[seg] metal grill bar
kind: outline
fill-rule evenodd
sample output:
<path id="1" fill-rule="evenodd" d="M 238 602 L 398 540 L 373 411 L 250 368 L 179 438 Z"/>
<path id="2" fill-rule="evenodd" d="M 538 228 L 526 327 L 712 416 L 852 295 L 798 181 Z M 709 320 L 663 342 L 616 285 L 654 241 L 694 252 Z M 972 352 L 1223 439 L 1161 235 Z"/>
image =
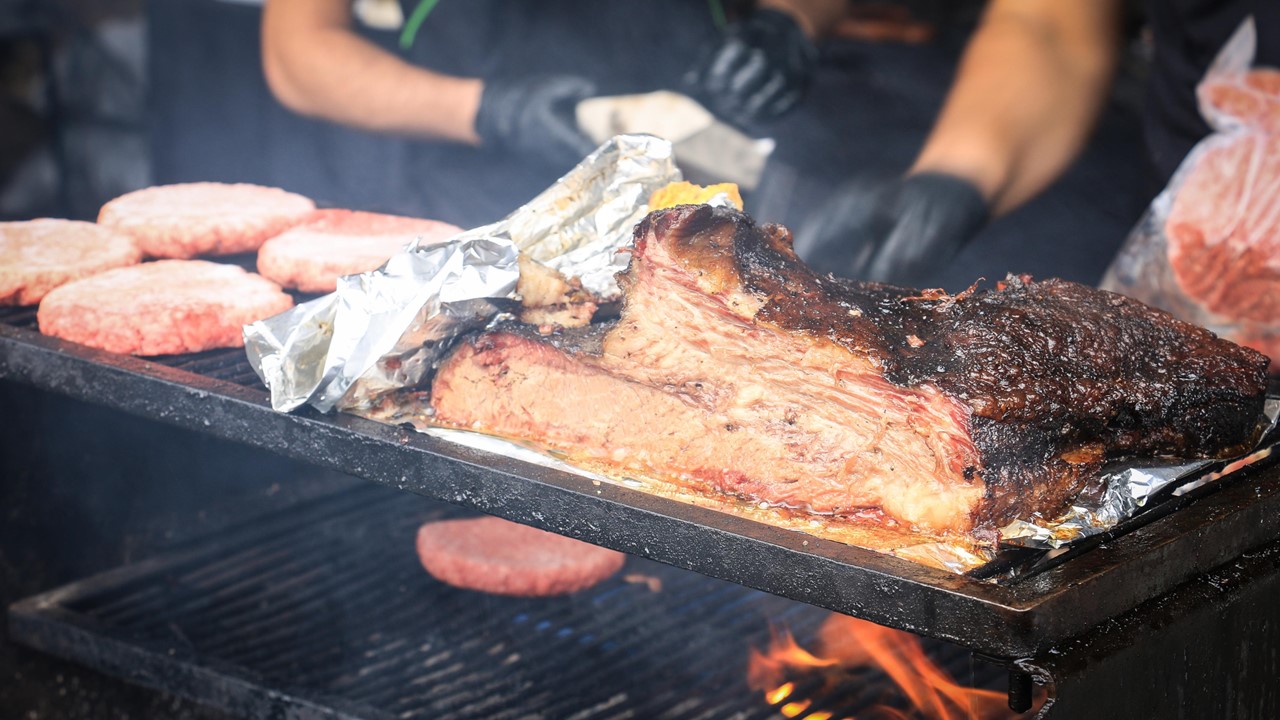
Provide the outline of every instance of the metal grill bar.
<path id="1" fill-rule="evenodd" d="M 256 381 L 257 377 L 253 372 L 242 349 L 236 348 L 224 348 L 191 354 L 171 356 L 161 359 L 160 362 L 171 367 L 206 376 L 222 379 L 228 379 L 248 373 Z"/>
<path id="2" fill-rule="evenodd" d="M 0 307 L 0 322 L 15 327 L 27 329 L 35 329 L 37 324 L 37 306 L 21 306 L 9 307 Z"/>
<path id="3" fill-rule="evenodd" d="M 413 540 L 420 522 L 460 515 L 458 509 L 369 485 L 253 523 L 167 557 L 91 579 L 15 605 L 11 614 L 15 639 L 112 672 L 130 674 L 138 664 L 160 668 L 141 679 L 149 685 L 228 708 L 259 707 L 258 717 L 288 716 L 302 708 L 319 717 L 420 718 L 671 718 L 773 718 L 778 713 L 744 685 L 748 649 L 767 645 L 770 623 L 784 623 L 801 639 L 810 638 L 827 613 L 810 606 L 633 557 L 622 575 L 574 596 L 540 599 L 501 597 L 454 589 L 432 580 L 418 565 Z M 886 693 L 882 677 L 874 685 L 859 683 L 812 696 L 815 709 L 852 712 L 880 701 Z M 969 652 L 933 641 L 930 649 L 949 667 L 963 667 Z M 201 694 L 199 683 L 172 681 L 194 675 L 224 677 L 216 693 Z M 1005 674 L 993 665 L 981 680 L 998 688 Z M 661 582 L 660 591 L 623 577 L 638 573 Z M 77 633 L 101 639 L 93 643 L 67 641 Z M 248 695 L 269 699 L 266 705 L 249 702 Z"/>

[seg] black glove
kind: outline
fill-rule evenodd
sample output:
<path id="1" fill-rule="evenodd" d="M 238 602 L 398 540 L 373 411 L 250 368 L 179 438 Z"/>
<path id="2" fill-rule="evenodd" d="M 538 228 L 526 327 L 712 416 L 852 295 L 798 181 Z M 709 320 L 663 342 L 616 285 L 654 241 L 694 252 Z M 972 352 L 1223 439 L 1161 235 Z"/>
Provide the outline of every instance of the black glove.
<path id="1" fill-rule="evenodd" d="M 579 129 L 576 118 L 576 106 L 582 100 L 594 94 L 595 85 L 584 79 L 567 75 L 520 79 L 486 79 L 475 121 L 475 129 L 483 145 L 529 158 L 563 172 L 579 162 L 597 146 Z"/>
<path id="2" fill-rule="evenodd" d="M 924 286 L 975 236 L 988 220 L 988 209 L 980 190 L 968 181 L 945 173 L 923 173 L 875 184 L 858 179 L 841 187 L 799 230 L 794 249 L 815 269 L 846 277 L 912 287 Z"/>
<path id="3" fill-rule="evenodd" d="M 765 9 L 756 11 L 748 18 L 730 26 L 718 46 L 712 48 L 685 77 L 689 93 L 722 119 L 738 125 L 749 125 L 781 116 L 801 100 L 808 88 L 818 59 L 817 48 L 791 16 L 783 12 Z"/>

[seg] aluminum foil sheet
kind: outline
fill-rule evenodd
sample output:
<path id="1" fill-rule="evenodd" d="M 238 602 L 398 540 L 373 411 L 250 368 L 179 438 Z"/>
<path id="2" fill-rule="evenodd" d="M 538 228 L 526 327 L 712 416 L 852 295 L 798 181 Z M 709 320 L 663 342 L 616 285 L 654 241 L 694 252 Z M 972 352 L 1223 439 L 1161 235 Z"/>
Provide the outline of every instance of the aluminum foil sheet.
<path id="1" fill-rule="evenodd" d="M 681 179 L 669 142 L 652 136 L 626 135 L 610 139 L 551 187 L 501 221 L 459 234 L 445 243 L 419 247 L 415 242 L 376 271 L 341 278 L 335 292 L 244 328 L 246 351 L 251 365 L 270 391 L 273 409 L 287 412 L 307 404 L 326 412 L 334 409 L 356 411 L 375 407 L 388 393 L 421 384 L 459 335 L 482 327 L 515 304 L 519 251 L 583 283 L 584 287 L 604 300 L 621 294 L 613 275 L 627 267 L 628 255 L 618 251 L 631 243 L 633 227 L 647 212 L 647 199 L 656 189 Z"/>
<path id="2" fill-rule="evenodd" d="M 559 181 L 501 221 L 462 233 L 459 238 L 490 238 L 508 240 L 532 258 L 568 276 L 580 279 L 585 289 L 604 300 L 616 299 L 621 293 L 613 275 L 627 268 L 629 255 L 617 251 L 631 244 L 633 227 L 647 214 L 647 200 L 656 189 L 682 179 L 670 142 L 650 135 L 622 135 L 612 138 Z"/>
<path id="3" fill-rule="evenodd" d="M 518 276 L 518 251 L 510 241 L 473 238 L 407 250 L 394 256 L 378 271 L 340 278 L 335 292 L 244 328 L 246 351 L 251 365 L 270 390 L 274 410 L 289 411 L 308 403 L 323 411 L 369 403 L 383 392 L 414 384 L 424 378 L 436 360 L 459 334 L 483 326 L 502 309 L 497 299 L 514 296 Z"/>
<path id="4" fill-rule="evenodd" d="M 1186 463 L 1120 468 L 1104 474 L 1078 497 L 1071 507 L 1059 517 L 1050 519 L 1036 517 L 1013 521 L 999 531 L 1000 544 L 1039 549 L 1056 549 L 1064 547 L 1075 541 L 1105 532 L 1135 515 L 1164 491 L 1177 496 L 1222 478 L 1246 466 L 1271 455 L 1276 438 L 1277 426 L 1280 421 L 1280 398 L 1268 398 L 1264 407 L 1266 427 L 1258 446 L 1253 451 L 1231 461 L 1204 460 Z"/>

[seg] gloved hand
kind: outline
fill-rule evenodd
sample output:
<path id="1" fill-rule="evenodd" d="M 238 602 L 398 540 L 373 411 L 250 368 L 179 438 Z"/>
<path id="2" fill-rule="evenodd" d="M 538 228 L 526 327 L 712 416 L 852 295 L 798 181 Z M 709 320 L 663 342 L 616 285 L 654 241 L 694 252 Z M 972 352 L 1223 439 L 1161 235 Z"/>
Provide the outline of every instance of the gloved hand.
<path id="1" fill-rule="evenodd" d="M 987 222 L 989 211 L 980 190 L 970 182 L 947 173 L 921 173 L 874 185 L 863 179 L 844 184 L 800 229 L 794 242 L 797 253 L 817 270 L 851 278 L 914 287 L 925 285 Z"/>
<path id="2" fill-rule="evenodd" d="M 522 79 L 486 79 L 475 121 L 475 129 L 484 147 L 494 148 L 529 158 L 560 171 L 569 170 L 597 146 L 579 129 L 576 118 L 576 107 L 580 101 L 594 94 L 595 86 L 585 79 L 569 76 L 552 76 Z"/>
<path id="3" fill-rule="evenodd" d="M 749 125 L 781 116 L 801 100 L 810 84 L 818 59 L 817 48 L 791 16 L 781 11 L 762 9 L 729 27 L 720 43 L 709 50 L 685 78 L 689 94 L 722 119 L 737 125 Z"/>

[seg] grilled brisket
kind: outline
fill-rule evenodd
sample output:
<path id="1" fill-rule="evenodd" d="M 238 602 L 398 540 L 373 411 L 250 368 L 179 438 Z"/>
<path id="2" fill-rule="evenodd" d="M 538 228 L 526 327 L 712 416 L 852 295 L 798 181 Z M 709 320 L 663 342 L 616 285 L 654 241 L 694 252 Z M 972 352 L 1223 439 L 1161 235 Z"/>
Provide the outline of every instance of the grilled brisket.
<path id="1" fill-rule="evenodd" d="M 530 441 L 584 463 L 641 473 L 766 503 L 835 515 L 882 513 L 886 519 L 930 531 L 959 533 L 1064 506 L 1106 460 L 1125 456 L 1223 457 L 1253 442 L 1264 397 L 1266 358 L 1124 297 L 1062 281 L 1010 278 L 993 290 L 947 295 L 818 276 L 796 257 L 784 227 L 757 224 L 739 211 L 702 206 L 684 206 L 651 214 L 638 228 L 630 268 L 619 277 L 626 296 L 617 322 L 543 337 L 513 324 L 462 343 L 435 376 L 432 399 L 437 422 Z"/>

